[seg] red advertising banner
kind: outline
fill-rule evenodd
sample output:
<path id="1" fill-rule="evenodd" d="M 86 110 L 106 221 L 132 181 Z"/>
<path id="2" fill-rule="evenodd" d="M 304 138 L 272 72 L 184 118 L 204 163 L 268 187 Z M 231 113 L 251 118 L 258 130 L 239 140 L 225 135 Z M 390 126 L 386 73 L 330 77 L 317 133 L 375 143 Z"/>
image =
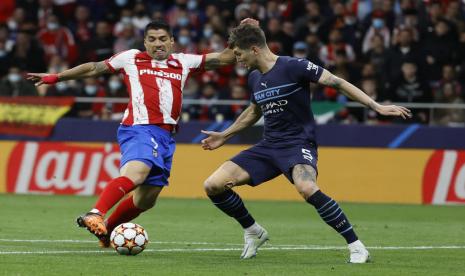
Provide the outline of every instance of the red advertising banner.
<path id="1" fill-rule="evenodd" d="M 425 168 L 423 179 L 423 204 L 465 204 L 465 151 L 447 150 L 438 150 L 431 155 Z"/>
<path id="2" fill-rule="evenodd" d="M 74 97 L 0 97 L 0 134 L 23 135 L 37 137 L 45 137 L 49 136 L 58 119 L 68 112 L 74 103 Z"/>
<path id="3" fill-rule="evenodd" d="M 119 171 L 120 153 L 117 145 L 110 143 L 103 144 L 79 143 L 35 142 L 18 142 L 12 150 L 7 165 L 6 191 L 10 193 L 16 193 L 61 194 L 90 195 L 99 194 L 109 181 L 119 175 Z"/>

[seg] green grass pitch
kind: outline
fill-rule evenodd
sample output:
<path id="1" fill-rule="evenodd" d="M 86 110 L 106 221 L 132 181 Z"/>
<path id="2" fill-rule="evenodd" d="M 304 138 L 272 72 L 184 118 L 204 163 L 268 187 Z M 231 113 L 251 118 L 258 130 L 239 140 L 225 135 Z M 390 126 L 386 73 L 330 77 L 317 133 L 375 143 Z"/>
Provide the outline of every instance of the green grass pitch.
<path id="1" fill-rule="evenodd" d="M 366 204 L 341 204 L 363 242 L 368 246 L 372 256 L 372 263 L 359 265 L 347 264 L 348 251 L 342 238 L 319 218 L 313 207 L 301 202 L 245 201 L 246 205 L 258 222 L 268 230 L 271 241 L 262 248 L 256 258 L 248 260 L 239 260 L 243 239 L 241 226 L 211 205 L 209 201 L 198 199 L 176 199 L 160 198 L 156 207 L 134 220 L 148 231 L 150 242 L 146 250 L 137 256 L 120 256 L 112 249 L 103 250 L 97 247 L 97 241 L 88 233 L 74 224 L 75 217 L 89 209 L 96 199 L 92 197 L 64 196 L 42 196 L 0 195 L 0 275 L 429 275 L 465 275 L 465 206 L 425 206 Z"/>

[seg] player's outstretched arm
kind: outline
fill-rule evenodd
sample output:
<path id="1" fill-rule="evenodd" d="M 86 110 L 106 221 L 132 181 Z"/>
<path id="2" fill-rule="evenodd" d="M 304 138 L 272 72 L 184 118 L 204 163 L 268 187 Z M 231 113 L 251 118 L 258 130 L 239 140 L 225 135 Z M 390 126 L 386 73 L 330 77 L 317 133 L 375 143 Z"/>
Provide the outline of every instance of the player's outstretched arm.
<path id="1" fill-rule="evenodd" d="M 56 74 L 36 73 L 28 73 L 27 79 L 34 81 L 36 86 L 39 86 L 43 84 L 54 84 L 60 81 L 64 81 L 74 79 L 78 79 L 90 77 L 95 77 L 105 73 L 110 73 L 111 71 L 104 61 L 99 62 L 93 62 L 85 63 Z"/>
<path id="2" fill-rule="evenodd" d="M 262 115 L 260 108 L 256 104 L 252 104 L 248 107 L 242 112 L 231 126 L 222 132 L 207 131 L 203 130 L 201 132 L 209 136 L 201 141 L 202 148 L 205 150 L 213 150 L 220 147 L 230 138 L 240 131 L 246 128 L 255 124 L 259 120 Z"/>
<path id="3" fill-rule="evenodd" d="M 205 62 L 205 69 L 208 70 L 213 70 L 223 66 L 225 66 L 233 64 L 236 62 L 236 58 L 231 48 L 228 47 L 219 53 L 210 53 L 206 55 Z M 246 18 L 242 20 L 240 24 L 249 24 L 258 26 L 259 24 L 260 23 L 256 20 L 251 18 Z"/>
<path id="4" fill-rule="evenodd" d="M 361 103 L 377 112 L 382 115 L 389 116 L 399 116 L 405 119 L 412 117 L 411 111 L 403 106 L 391 105 L 382 105 L 378 103 L 372 99 L 365 93 L 361 90 L 352 84 L 345 80 L 334 75 L 325 69 L 324 70 L 318 82 L 321 84 L 332 87 L 340 91 L 351 99 Z"/>

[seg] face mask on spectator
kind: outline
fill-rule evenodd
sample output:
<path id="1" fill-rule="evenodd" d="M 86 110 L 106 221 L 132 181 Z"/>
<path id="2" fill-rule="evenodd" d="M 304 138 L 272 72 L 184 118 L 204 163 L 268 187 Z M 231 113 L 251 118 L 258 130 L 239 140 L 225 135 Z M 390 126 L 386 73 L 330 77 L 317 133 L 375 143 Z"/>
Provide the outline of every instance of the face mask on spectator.
<path id="1" fill-rule="evenodd" d="M 183 46 L 185 46 L 189 44 L 190 40 L 191 39 L 187 36 L 179 36 L 178 39 L 179 44 Z"/>
<path id="2" fill-rule="evenodd" d="M 187 9 L 192 10 L 196 9 L 197 7 L 197 1 L 195 0 L 189 0 L 187 3 Z"/>
<path id="3" fill-rule="evenodd" d="M 119 81 L 113 80 L 111 82 L 110 80 L 108 84 L 110 89 L 114 91 L 119 89 L 121 87 L 121 83 Z"/>
<path id="4" fill-rule="evenodd" d="M 47 28 L 52 31 L 56 30 L 57 28 L 58 30 L 59 25 L 57 23 L 53 22 L 49 22 L 48 24 L 47 22 Z"/>
<path id="5" fill-rule="evenodd" d="M 188 25 L 189 23 L 189 19 L 186 17 L 180 17 L 177 19 L 177 23 L 180 27 L 184 27 Z"/>
<path id="6" fill-rule="evenodd" d="M 373 20 L 373 27 L 376 29 L 380 29 L 384 27 L 384 21 L 382 19 L 376 18 L 374 19 Z"/>
<path id="7" fill-rule="evenodd" d="M 126 5 L 128 1 L 126 0 L 115 0 L 115 3 L 119 6 L 121 7 Z"/>
<path id="8" fill-rule="evenodd" d="M 8 80 L 13 83 L 19 82 L 19 81 L 21 78 L 20 74 L 16 73 L 10 73 L 8 76 Z"/>
<path id="9" fill-rule="evenodd" d="M 205 28 L 203 31 L 203 36 L 206 38 L 210 38 L 213 34 L 213 30 L 210 28 Z"/>
<path id="10" fill-rule="evenodd" d="M 121 18 L 121 22 L 127 24 L 131 23 L 131 17 L 129 16 L 124 16 Z"/>
<path id="11" fill-rule="evenodd" d="M 55 86 L 58 91 L 63 91 L 67 89 L 68 87 L 68 85 L 64 82 L 57 82 Z"/>
<path id="12" fill-rule="evenodd" d="M 91 95 L 91 96 L 96 94 L 97 90 L 97 86 L 95 85 L 86 85 L 84 88 L 85 92 L 87 95 Z"/>

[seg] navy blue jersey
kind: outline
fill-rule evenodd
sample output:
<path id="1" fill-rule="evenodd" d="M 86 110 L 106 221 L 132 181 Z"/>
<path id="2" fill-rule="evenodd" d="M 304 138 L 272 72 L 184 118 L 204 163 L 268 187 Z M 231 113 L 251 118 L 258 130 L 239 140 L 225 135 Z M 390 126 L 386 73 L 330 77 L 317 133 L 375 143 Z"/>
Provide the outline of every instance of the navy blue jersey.
<path id="1" fill-rule="evenodd" d="M 297 142 L 306 143 L 311 142 L 315 143 L 315 122 L 311 108 L 310 82 L 317 82 L 323 72 L 323 68 L 305 59 L 280 56 L 273 67 L 267 72 L 263 74 L 257 70 L 252 71 L 249 75 L 248 83 L 252 92 L 251 101 L 260 107 L 264 117 L 264 143 L 279 146 L 285 146 L 294 144 Z"/>

